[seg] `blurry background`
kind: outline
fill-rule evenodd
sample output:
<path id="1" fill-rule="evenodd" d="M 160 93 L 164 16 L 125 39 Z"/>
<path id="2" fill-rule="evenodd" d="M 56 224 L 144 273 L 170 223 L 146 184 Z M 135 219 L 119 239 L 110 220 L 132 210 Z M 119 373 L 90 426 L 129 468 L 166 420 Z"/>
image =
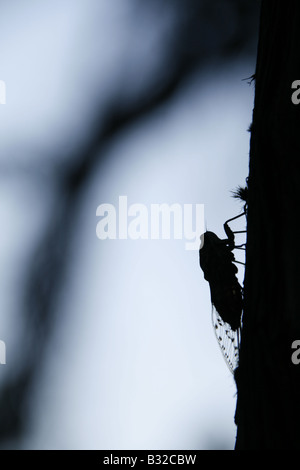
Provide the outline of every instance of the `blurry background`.
<path id="1" fill-rule="evenodd" d="M 222 356 L 213 332 L 209 287 L 198 264 L 198 251 L 185 251 L 185 240 L 99 240 L 96 236 L 96 207 L 104 202 L 118 206 L 119 195 L 127 195 L 129 203 L 205 204 L 206 227 L 224 238 L 223 223 L 240 212 L 243 206 L 231 197 L 231 191 L 244 183 L 248 173 L 249 134 L 247 130 L 252 118 L 253 88 L 245 79 L 255 71 L 259 2 L 251 0 L 226 0 L 211 2 L 207 0 L 99 0 L 5 1 L 0 2 L 0 79 L 6 82 L 6 104 L 0 106 L 0 212 L 1 220 L 0 255 L 0 339 L 6 342 L 7 365 L 0 365 L 0 448 L 40 449 L 229 449 L 234 447 L 235 384 Z"/>

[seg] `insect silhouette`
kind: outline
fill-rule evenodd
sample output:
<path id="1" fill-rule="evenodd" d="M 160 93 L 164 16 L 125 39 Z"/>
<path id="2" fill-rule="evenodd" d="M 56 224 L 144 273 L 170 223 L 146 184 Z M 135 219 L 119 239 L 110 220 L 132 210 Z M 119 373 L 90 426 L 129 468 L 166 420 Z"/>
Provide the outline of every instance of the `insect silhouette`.
<path id="1" fill-rule="evenodd" d="M 203 271 L 205 279 L 209 282 L 212 306 L 212 319 L 217 339 L 224 357 L 232 373 L 238 365 L 240 338 L 240 333 L 242 321 L 243 303 L 243 290 L 237 278 L 238 269 L 235 263 L 245 264 L 236 260 L 233 251 L 235 249 L 240 249 L 245 250 L 245 243 L 241 245 L 235 245 L 235 233 L 242 233 L 246 230 L 236 231 L 232 231 L 228 224 L 232 221 L 246 215 L 246 205 L 244 212 L 226 221 L 223 226 L 227 237 L 226 239 L 220 239 L 214 232 L 206 231 L 202 236 L 202 241 L 199 253 L 200 266 Z"/>

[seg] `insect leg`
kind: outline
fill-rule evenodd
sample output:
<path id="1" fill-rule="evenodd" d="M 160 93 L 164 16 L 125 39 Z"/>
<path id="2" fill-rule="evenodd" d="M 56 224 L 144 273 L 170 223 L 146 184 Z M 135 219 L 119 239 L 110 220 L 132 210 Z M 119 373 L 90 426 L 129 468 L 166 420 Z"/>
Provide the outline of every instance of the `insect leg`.
<path id="1" fill-rule="evenodd" d="M 238 218 L 239 218 L 246 214 L 246 211 L 245 211 L 240 214 L 234 217 L 227 220 L 224 224 L 225 225 L 226 223 L 226 225 L 230 222 L 237 219 Z"/>
<path id="2" fill-rule="evenodd" d="M 240 214 L 234 217 L 229 219 L 223 224 L 224 230 L 228 238 L 228 244 L 230 249 L 233 250 L 234 248 L 234 238 L 235 240 L 234 234 L 237 233 L 244 233 L 247 231 L 234 231 L 229 227 L 228 223 L 241 217 L 245 215 L 245 211 Z"/>

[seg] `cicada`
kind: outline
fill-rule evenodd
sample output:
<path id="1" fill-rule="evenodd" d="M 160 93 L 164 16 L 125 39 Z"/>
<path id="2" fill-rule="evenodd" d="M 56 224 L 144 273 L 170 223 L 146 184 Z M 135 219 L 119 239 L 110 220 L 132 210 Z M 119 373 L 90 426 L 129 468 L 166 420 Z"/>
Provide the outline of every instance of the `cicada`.
<path id="1" fill-rule="evenodd" d="M 233 251 L 236 248 L 245 249 L 245 244 L 235 246 L 235 233 L 246 232 L 244 231 L 233 232 L 228 225 L 229 222 L 245 215 L 245 211 L 243 213 L 224 222 L 224 230 L 227 236 L 227 239 L 220 239 L 214 232 L 206 231 L 202 236 L 202 241 L 199 253 L 200 266 L 204 273 L 204 278 L 209 282 L 212 306 L 212 319 L 216 336 L 222 352 L 231 372 L 233 372 L 238 365 L 239 349 L 243 307 L 243 290 L 238 280 L 237 275 L 238 269 L 235 263 L 240 263 L 235 258 Z"/>

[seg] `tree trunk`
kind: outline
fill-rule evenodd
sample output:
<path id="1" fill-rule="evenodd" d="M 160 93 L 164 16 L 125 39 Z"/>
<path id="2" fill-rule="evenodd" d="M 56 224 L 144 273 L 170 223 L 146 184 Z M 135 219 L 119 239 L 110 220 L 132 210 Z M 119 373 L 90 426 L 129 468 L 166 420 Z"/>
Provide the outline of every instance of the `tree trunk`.
<path id="1" fill-rule="evenodd" d="M 300 206 L 300 164 L 300 106 L 292 103 L 292 83 L 300 78 L 300 2 L 296 0 L 262 0 L 258 49 L 255 79 L 255 96 L 251 136 L 248 193 L 248 226 L 244 291 L 245 303 L 239 367 L 235 373 L 238 393 L 236 415 L 237 430 L 236 449 L 300 449 L 300 366 L 291 361 L 293 340 L 300 339 L 300 225 L 297 217 Z"/>

